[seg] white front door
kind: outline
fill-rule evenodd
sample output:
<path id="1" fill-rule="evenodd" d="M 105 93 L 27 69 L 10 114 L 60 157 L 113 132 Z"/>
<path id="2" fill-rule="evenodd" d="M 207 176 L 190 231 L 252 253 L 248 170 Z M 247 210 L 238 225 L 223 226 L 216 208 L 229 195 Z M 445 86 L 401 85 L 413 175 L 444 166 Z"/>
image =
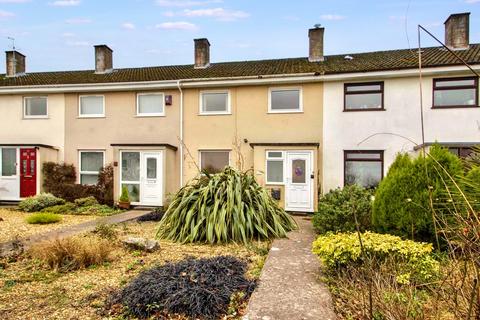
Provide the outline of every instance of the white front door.
<path id="1" fill-rule="evenodd" d="M 313 212 L 313 191 L 314 173 L 312 165 L 313 161 L 313 153 L 310 151 L 288 151 L 286 154 L 286 175 L 285 198 L 286 201 L 285 206 L 286 211 L 309 212 Z"/>
<path id="2" fill-rule="evenodd" d="M 141 182 L 140 189 L 140 203 L 144 205 L 155 205 L 162 206 L 162 182 L 163 184 L 162 175 L 162 161 L 161 152 L 143 152 L 142 155 L 141 174 L 140 177 Z"/>

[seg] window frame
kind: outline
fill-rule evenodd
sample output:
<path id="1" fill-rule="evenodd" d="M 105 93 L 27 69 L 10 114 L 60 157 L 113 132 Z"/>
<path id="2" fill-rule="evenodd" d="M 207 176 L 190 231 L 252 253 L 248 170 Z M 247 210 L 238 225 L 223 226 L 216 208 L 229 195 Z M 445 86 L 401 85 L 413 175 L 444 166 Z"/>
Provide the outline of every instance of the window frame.
<path id="1" fill-rule="evenodd" d="M 346 165 L 347 161 L 357 162 L 380 162 L 381 164 L 381 177 L 380 181 L 383 180 L 384 176 L 384 163 L 385 165 L 384 158 L 384 150 L 344 150 L 343 172 L 344 177 L 343 181 L 343 185 L 347 187 L 346 178 L 347 178 L 346 171 Z M 347 158 L 348 154 L 378 154 L 380 155 L 380 159 L 363 158 L 349 159 Z"/>
<path id="2" fill-rule="evenodd" d="M 231 94 L 230 90 L 226 89 L 228 90 L 203 90 L 199 92 L 199 115 L 228 115 L 232 114 L 231 109 Z M 227 102 L 226 111 L 203 111 L 203 95 L 206 94 L 221 94 L 219 93 L 225 94 L 226 92 L 227 96 Z"/>
<path id="3" fill-rule="evenodd" d="M 285 185 L 286 167 L 286 152 L 283 150 L 266 150 L 265 153 L 265 184 L 268 185 Z M 280 182 L 269 181 L 268 178 L 268 163 L 269 161 L 273 161 L 282 162 L 283 166 L 282 181 Z M 279 152 L 283 155 L 280 157 L 269 157 L 269 152 Z"/>
<path id="4" fill-rule="evenodd" d="M 165 116 L 165 106 L 166 108 L 165 100 L 165 96 L 164 92 L 141 92 L 136 94 L 136 116 L 139 117 L 161 117 Z M 140 103 L 139 105 L 140 97 L 141 96 L 147 96 L 150 95 L 155 95 L 162 96 L 162 112 L 158 113 L 159 112 L 153 113 L 141 113 L 139 112 L 140 108 Z"/>
<path id="5" fill-rule="evenodd" d="M 479 98 L 478 77 L 472 76 L 468 77 L 456 77 L 438 78 L 434 78 L 432 84 L 432 109 L 441 109 L 462 108 L 479 108 Z M 475 95 L 475 105 L 449 105 L 441 106 L 435 105 L 435 91 L 452 90 L 461 90 L 463 89 L 475 89 L 476 94 Z M 457 80 L 474 80 L 474 85 L 468 86 L 450 86 L 437 88 L 437 82 L 459 81 Z"/>
<path id="6" fill-rule="evenodd" d="M 304 112 L 303 103 L 303 87 L 270 87 L 268 91 L 268 113 L 271 114 L 294 113 L 302 113 Z M 299 108 L 297 109 L 282 109 L 280 110 L 272 109 L 272 93 L 276 91 L 292 91 L 294 90 L 298 90 L 299 92 Z"/>
<path id="7" fill-rule="evenodd" d="M 343 112 L 352 112 L 373 111 L 385 111 L 385 102 L 384 104 L 385 90 L 384 81 L 377 81 L 373 82 L 364 82 L 344 83 L 344 101 Z M 381 95 L 381 108 L 377 108 L 355 109 L 347 109 L 347 95 L 370 94 L 378 94 L 379 92 Z M 371 85 L 380 85 L 380 90 L 368 90 L 352 92 L 347 91 L 348 87 L 355 87 L 368 86 Z"/>
<path id="8" fill-rule="evenodd" d="M 105 95 L 79 95 L 78 100 L 78 117 L 81 118 L 105 118 Z M 94 114 L 82 115 L 81 110 L 81 99 L 85 97 L 102 97 L 102 104 L 103 110 L 102 108 L 103 113 L 101 114 Z"/>
<path id="9" fill-rule="evenodd" d="M 23 118 L 26 119 L 49 119 L 48 96 L 24 96 L 23 99 Z M 27 115 L 26 112 L 26 103 L 27 99 L 31 99 L 33 98 L 45 98 L 46 100 L 46 114 L 44 115 Z"/>
<path id="10" fill-rule="evenodd" d="M 99 175 L 100 171 L 82 171 L 82 165 L 81 160 L 82 162 L 82 156 L 81 158 L 82 153 L 102 153 L 103 162 L 102 167 L 105 167 L 105 150 L 93 149 L 81 149 L 83 150 L 78 150 L 78 183 L 81 184 L 81 175 L 83 174 L 90 175 L 88 174 L 92 175 L 94 174 Z"/>
<path id="11" fill-rule="evenodd" d="M 199 149 L 198 152 L 199 164 L 199 168 L 201 172 L 202 175 L 205 175 L 203 174 L 202 163 L 202 153 L 205 152 L 217 152 L 215 153 L 227 152 L 228 154 L 228 166 L 231 166 L 231 149 Z"/>

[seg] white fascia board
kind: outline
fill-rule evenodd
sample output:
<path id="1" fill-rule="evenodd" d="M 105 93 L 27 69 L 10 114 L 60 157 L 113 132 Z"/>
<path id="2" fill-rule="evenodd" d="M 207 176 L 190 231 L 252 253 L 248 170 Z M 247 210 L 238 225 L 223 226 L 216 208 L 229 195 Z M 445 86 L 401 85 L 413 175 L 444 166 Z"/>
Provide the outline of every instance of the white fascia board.
<path id="1" fill-rule="evenodd" d="M 323 75 L 316 75 L 312 73 L 300 74 L 287 74 L 260 76 L 195 79 L 184 79 L 180 80 L 183 88 L 220 87 L 230 86 L 255 85 L 284 84 L 339 81 L 391 78 L 414 77 L 419 75 L 419 70 L 416 68 L 411 69 L 367 72 L 347 73 Z M 167 80 L 165 81 L 127 82 L 113 83 L 83 84 L 48 85 L 32 86 L 16 86 L 0 87 L 0 94 L 20 94 L 43 93 L 95 92 L 116 91 L 150 90 L 159 89 L 178 89 L 178 80 Z M 423 68 L 421 73 L 425 76 L 438 75 L 446 75 L 458 73 L 466 73 L 470 72 L 466 66 L 450 66 L 446 67 Z M 480 65 L 474 65 L 472 68 L 480 71 Z"/>

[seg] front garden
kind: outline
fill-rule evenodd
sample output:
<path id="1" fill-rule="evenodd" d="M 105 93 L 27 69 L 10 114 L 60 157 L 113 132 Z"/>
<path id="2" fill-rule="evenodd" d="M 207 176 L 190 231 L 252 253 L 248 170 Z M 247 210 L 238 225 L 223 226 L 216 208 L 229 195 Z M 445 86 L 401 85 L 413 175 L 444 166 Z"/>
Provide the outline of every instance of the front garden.
<path id="1" fill-rule="evenodd" d="M 64 319 L 136 318 L 195 319 L 239 319 L 244 313 L 248 300 L 256 285 L 272 239 L 285 236 L 287 232 L 297 227 L 294 221 L 255 180 L 252 172 L 242 172 L 226 167 L 223 172 L 213 175 L 200 175 L 177 193 L 173 198 L 169 207 L 141 217 L 136 221 L 113 226 L 100 225 L 94 231 L 62 239 L 54 239 L 34 244 L 23 253 L 0 260 L 0 318 L 16 319 L 35 318 Z M 118 213 L 118 209 L 100 203 L 102 196 L 90 195 L 81 187 L 71 186 L 67 190 L 83 190 L 74 196 L 70 191 L 66 194 L 67 200 L 47 193 L 20 203 L 21 211 L 12 211 L 12 215 L 22 216 L 20 224 L 48 228 L 69 222 L 75 218 L 84 219 Z M 62 167 L 51 168 L 59 180 L 63 180 Z M 54 189 L 54 193 L 59 196 L 65 189 Z"/>
<path id="2" fill-rule="evenodd" d="M 354 185 L 332 191 L 320 199 L 319 208 L 313 219 L 314 226 L 319 235 L 313 244 L 313 251 L 323 263 L 324 277 L 333 296 L 335 311 L 340 319 L 472 319 L 480 317 L 480 287 L 478 283 L 478 276 L 480 269 L 479 224 L 480 158 L 479 149 L 463 161 L 439 146 L 434 146 L 423 156 L 413 157 L 400 153 L 385 178 L 375 190 L 366 190 Z"/>

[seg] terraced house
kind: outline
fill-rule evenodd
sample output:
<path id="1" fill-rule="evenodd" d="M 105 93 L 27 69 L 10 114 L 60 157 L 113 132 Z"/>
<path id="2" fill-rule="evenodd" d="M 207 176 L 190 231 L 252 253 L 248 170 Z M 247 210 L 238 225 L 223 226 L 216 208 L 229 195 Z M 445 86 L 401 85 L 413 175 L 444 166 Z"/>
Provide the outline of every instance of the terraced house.
<path id="1" fill-rule="evenodd" d="M 422 142 L 420 96 L 423 100 L 425 144 L 442 143 L 461 155 L 468 153 L 469 147 L 480 142 L 480 109 L 478 105 L 478 80 L 463 63 L 442 47 L 423 48 L 422 53 L 422 90 L 420 94 L 418 51 L 411 49 L 327 56 L 323 54 L 324 27 L 309 29 L 309 56 L 300 58 L 216 63 L 210 63 L 210 42 L 206 39 L 195 39 L 194 64 L 188 65 L 118 69 L 113 67 L 113 51 L 106 45 L 95 46 L 95 70 L 30 73 L 26 69 L 25 56 L 18 52 L 6 52 L 6 73 L 0 81 L 0 200 L 16 200 L 42 191 L 41 164 L 46 161 L 73 163 L 77 168 L 79 184 L 95 184 L 100 167 L 111 162 L 115 169 L 115 195 L 119 196 L 121 185 L 127 185 L 134 204 L 162 206 L 168 195 L 204 170 L 214 172 L 228 165 L 246 170 L 252 169 L 259 182 L 266 186 L 288 211 L 314 212 L 319 194 L 344 184 L 357 183 L 368 187 L 376 185 L 384 175 L 397 153 L 403 151 L 415 153 Z M 451 15 L 445 23 L 445 43 L 476 70 L 480 67 L 480 44 L 469 44 L 469 13 Z"/>

